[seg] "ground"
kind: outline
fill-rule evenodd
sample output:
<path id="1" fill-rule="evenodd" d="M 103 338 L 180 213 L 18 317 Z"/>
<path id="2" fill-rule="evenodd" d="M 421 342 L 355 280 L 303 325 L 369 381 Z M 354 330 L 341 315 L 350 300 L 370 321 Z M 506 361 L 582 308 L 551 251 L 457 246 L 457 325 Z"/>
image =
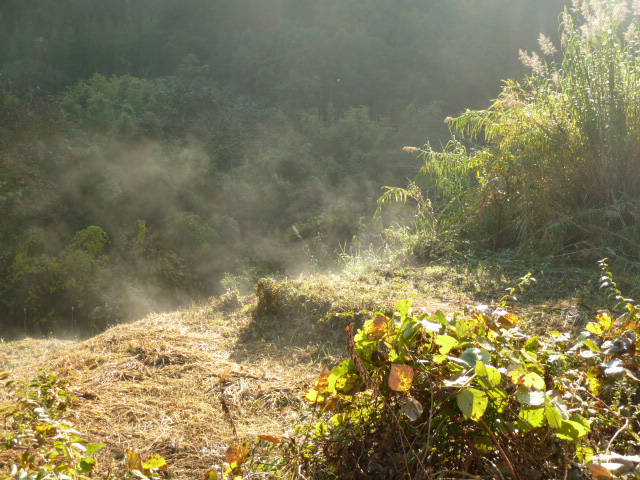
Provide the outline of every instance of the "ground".
<path id="1" fill-rule="evenodd" d="M 98 455 L 98 478 L 108 471 L 123 471 L 127 449 L 134 448 L 144 458 L 158 453 L 167 459 L 172 478 L 201 478 L 208 469 L 223 462 L 227 445 L 263 434 L 284 436 L 304 407 L 302 398 L 321 372 L 347 355 L 344 339 L 344 325 L 368 316 L 364 311 L 392 310 L 397 300 L 413 299 L 415 309 L 453 311 L 468 304 L 498 303 L 506 284 L 518 283 L 515 271 L 481 264 L 465 265 L 442 264 L 424 268 L 318 275 L 285 279 L 264 279 L 257 284 L 256 294 L 243 296 L 233 292 L 193 307 L 170 313 L 154 314 L 135 322 L 118 325 L 88 340 L 28 339 L 0 344 L 0 370 L 9 370 L 12 379 L 24 383 L 45 368 L 68 380 L 78 400 L 70 411 L 70 419 L 89 441 L 108 444 Z M 590 313 L 597 273 L 576 270 L 572 276 L 548 273 L 538 277 L 538 295 L 524 294 L 521 308 L 531 320 L 531 328 L 571 330 Z M 0 459 L 0 474 L 7 471 L 15 460 L 9 450 Z M 0 393 L 0 403 L 10 402 L 9 390 Z"/>

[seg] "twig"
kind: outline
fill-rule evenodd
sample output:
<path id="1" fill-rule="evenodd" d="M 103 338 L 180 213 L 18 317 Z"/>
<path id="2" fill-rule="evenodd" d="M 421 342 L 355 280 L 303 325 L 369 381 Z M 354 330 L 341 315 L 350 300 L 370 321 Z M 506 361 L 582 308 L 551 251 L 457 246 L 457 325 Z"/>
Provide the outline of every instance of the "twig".
<path id="1" fill-rule="evenodd" d="M 625 424 L 617 431 L 616 432 L 610 440 L 605 451 L 608 454 L 610 450 L 611 446 L 613 442 L 619 434 L 627 428 L 629 424 L 629 420 L 627 417 L 625 420 Z"/>
<path id="2" fill-rule="evenodd" d="M 484 420 L 480 417 L 479 422 L 487 431 L 491 439 L 498 449 L 505 462 L 509 468 L 514 479 L 515 480 L 520 480 L 518 475 L 513 465 L 506 454 L 500 443 Z"/>

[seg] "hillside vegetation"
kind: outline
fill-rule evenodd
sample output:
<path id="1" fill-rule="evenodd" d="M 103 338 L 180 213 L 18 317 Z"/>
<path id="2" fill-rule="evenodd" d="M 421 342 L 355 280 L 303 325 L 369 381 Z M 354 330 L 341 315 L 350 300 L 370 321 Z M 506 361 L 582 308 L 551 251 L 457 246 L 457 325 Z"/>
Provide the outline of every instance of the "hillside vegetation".
<path id="1" fill-rule="evenodd" d="M 8 337 L 57 332 L 75 340 L 36 339 L 0 343 L 3 424 L 0 428 L 0 479 L 44 480 L 198 478 L 208 480 L 252 478 L 413 480 L 487 478 L 519 480 L 640 478 L 640 313 L 637 288 L 640 136 L 639 2 L 574 0 L 560 17 L 559 35 L 538 35 L 539 52 L 521 49 L 518 57 L 528 70 L 523 80 L 505 80 L 493 101 L 475 99 L 492 88 L 487 76 L 506 43 L 495 32 L 525 32 L 530 27 L 498 29 L 496 21 L 535 12 L 543 25 L 550 2 L 514 2 L 512 11 L 495 2 L 372 2 L 331 1 L 322 6 L 284 0 L 255 0 L 247 11 L 237 2 L 84 3 L 39 1 L 37 14 L 20 2 L 4 3 L 0 17 L 8 47 L 1 55 L 0 201 L 5 208 L 0 229 L 0 319 Z M 191 307 L 132 320 L 146 311 L 190 303 Z M 437 122 L 444 111 L 460 109 L 459 100 L 475 108 Z M 467 69 L 473 69 L 471 94 L 460 86 Z M 484 40 L 497 47 L 483 58 L 477 50 Z M 73 23 L 59 13 L 73 7 Z"/>

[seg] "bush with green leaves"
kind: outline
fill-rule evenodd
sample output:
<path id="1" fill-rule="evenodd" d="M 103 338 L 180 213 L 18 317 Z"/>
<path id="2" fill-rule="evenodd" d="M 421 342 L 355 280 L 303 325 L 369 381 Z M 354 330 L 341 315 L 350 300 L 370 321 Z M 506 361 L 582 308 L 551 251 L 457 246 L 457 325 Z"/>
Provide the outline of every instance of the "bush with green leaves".
<path id="1" fill-rule="evenodd" d="M 525 275 L 517 287 L 510 289 L 494 311 L 484 305 L 447 315 L 439 311 L 434 314 L 413 312 L 410 300 L 399 302 L 394 316 L 372 313 L 361 329 L 347 328 L 349 357 L 322 375 L 306 397 L 316 408 L 315 413 L 299 424 L 291 438 L 262 438 L 253 451 L 247 447 L 231 470 L 237 471 L 243 466 L 286 478 L 465 478 L 469 475 L 485 478 L 559 478 L 589 472 L 595 476 L 612 455 L 624 456 L 632 466 L 636 457 L 626 457 L 640 442 L 639 403 L 640 363 L 637 332 L 640 327 L 640 311 L 631 300 L 622 298 L 604 261 L 602 287 L 622 302 L 624 313 L 618 316 L 604 310 L 574 339 L 568 333 L 553 332 L 546 338 L 525 334 L 519 325 L 523 320 L 508 306 L 514 295 L 534 279 Z"/>

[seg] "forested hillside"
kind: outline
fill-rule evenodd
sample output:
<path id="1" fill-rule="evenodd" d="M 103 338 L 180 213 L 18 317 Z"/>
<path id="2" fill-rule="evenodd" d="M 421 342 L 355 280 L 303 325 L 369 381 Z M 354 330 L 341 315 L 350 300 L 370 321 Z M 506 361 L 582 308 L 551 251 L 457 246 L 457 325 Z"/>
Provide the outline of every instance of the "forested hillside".
<path id="1" fill-rule="evenodd" d="M 567 2 L 558 0 L 448 0 L 330 0 L 319 2 L 296 0 L 159 0 L 152 2 L 128 0 L 7 0 L 0 3 L 0 315 L 3 335 L 99 331 L 108 323 L 241 285 L 263 272 L 289 272 L 331 266 L 337 251 L 366 229 L 384 185 L 403 185 L 418 173 L 418 161 L 401 150 L 404 145 L 440 144 L 449 137 L 444 117 L 459 114 L 466 108 L 484 108 L 500 93 L 501 79 L 522 76 L 517 50 L 536 48 L 539 31 L 558 37 L 558 15 Z"/>

